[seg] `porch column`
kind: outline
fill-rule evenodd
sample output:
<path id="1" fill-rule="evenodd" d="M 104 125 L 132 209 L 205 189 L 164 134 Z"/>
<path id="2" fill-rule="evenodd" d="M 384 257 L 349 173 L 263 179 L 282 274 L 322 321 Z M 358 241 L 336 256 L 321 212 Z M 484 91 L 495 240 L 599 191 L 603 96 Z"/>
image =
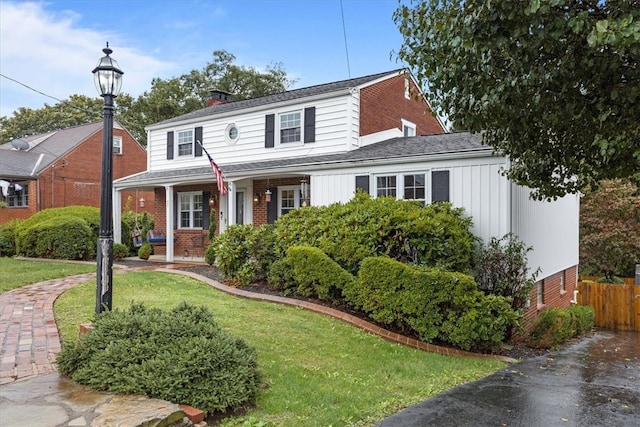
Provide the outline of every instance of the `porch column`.
<path id="1" fill-rule="evenodd" d="M 165 214 L 166 218 L 166 222 L 165 226 L 166 232 L 166 262 L 173 262 L 174 258 L 174 229 L 173 225 L 175 221 L 174 220 L 174 196 L 173 185 L 165 185 L 166 208 L 165 206 L 166 212 Z"/>
<path id="2" fill-rule="evenodd" d="M 236 183 L 232 181 L 228 181 L 228 191 L 227 195 L 228 199 L 227 198 L 228 206 L 228 225 L 236 225 L 236 194 L 237 188 Z"/>
<path id="3" fill-rule="evenodd" d="M 122 243 L 121 226 L 121 190 L 113 189 L 113 193 L 112 197 L 113 203 L 112 202 L 113 210 L 113 233 L 114 243 Z"/>

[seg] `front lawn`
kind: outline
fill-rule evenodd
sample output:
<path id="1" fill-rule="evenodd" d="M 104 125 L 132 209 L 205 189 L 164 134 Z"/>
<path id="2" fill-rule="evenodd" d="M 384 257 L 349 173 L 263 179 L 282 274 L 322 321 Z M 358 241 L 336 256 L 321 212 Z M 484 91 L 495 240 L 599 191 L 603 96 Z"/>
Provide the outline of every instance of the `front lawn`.
<path id="1" fill-rule="evenodd" d="M 6 292 L 13 289 L 26 285 L 48 280 L 85 273 L 96 272 L 96 264 L 72 262 L 54 262 L 30 260 L 21 260 L 5 257 L 0 257 L 0 293 Z"/>
<path id="2" fill-rule="evenodd" d="M 204 305 L 216 314 L 216 321 L 233 334 L 243 338 L 258 351 L 260 368 L 266 382 L 265 387 L 259 394 L 255 408 L 250 408 L 245 415 L 223 421 L 223 426 L 367 426 L 406 407 L 457 385 L 487 376 L 506 364 L 490 359 L 448 357 L 416 350 L 388 342 L 335 319 L 301 309 L 264 302 L 257 302 L 230 296 L 188 277 L 158 272 L 132 272 L 114 276 L 113 308 L 126 308 L 132 301 L 141 302 L 150 307 L 170 308 L 182 301 Z M 79 324 L 92 320 L 95 301 L 95 280 L 66 291 L 55 303 L 55 315 L 63 341 L 76 339 Z"/>

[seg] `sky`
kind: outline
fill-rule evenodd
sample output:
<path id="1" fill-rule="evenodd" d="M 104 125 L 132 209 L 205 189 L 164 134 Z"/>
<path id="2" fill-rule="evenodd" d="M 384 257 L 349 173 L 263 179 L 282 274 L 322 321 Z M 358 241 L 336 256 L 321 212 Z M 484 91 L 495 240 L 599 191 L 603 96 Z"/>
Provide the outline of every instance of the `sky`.
<path id="1" fill-rule="evenodd" d="M 102 51 L 107 41 L 113 51 L 112 55 L 124 72 L 122 92 L 136 97 L 149 90 L 153 77 L 167 79 L 200 69 L 213 60 L 213 50 L 225 50 L 236 57 L 235 65 L 263 69 L 279 62 L 289 77 L 297 80 L 292 89 L 357 77 L 402 68 L 395 55 L 403 41 L 392 17 L 399 0 L 242 0 L 228 1 L 206 0 L 126 0 L 12 1 L 0 0 L 0 116 L 9 117 L 20 107 L 39 109 L 75 94 L 98 97 L 91 73 L 103 55 Z"/>

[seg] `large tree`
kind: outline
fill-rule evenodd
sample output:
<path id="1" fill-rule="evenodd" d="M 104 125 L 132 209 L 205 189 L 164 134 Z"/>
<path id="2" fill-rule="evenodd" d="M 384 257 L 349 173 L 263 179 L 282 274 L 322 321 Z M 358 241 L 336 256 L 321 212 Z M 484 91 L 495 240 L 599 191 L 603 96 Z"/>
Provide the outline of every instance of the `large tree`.
<path id="1" fill-rule="evenodd" d="M 410 66 L 420 82 L 429 91 L 435 111 L 448 117 L 456 128 L 482 133 L 484 142 L 500 153 L 509 155 L 512 163 L 507 175 L 516 182 L 534 188 L 538 198 L 553 198 L 585 189 L 603 179 L 629 177 L 640 170 L 640 8 L 640 1 L 620 0 L 427 0 L 399 6 L 393 17 L 404 39 L 397 56 Z"/>
<path id="2" fill-rule="evenodd" d="M 280 63 L 269 66 L 262 72 L 252 67 L 241 66 L 234 64 L 235 56 L 223 50 L 213 51 L 213 61 L 207 64 L 200 70 L 195 70 L 177 77 L 166 79 L 154 78 L 151 83 L 151 89 L 136 98 L 124 93 L 115 98 L 115 118 L 124 124 L 139 142 L 146 146 L 145 126 L 187 113 L 205 107 L 209 91 L 214 88 L 226 91 L 232 94 L 234 100 L 258 97 L 287 90 L 296 81 L 289 78 Z M 103 104 L 102 98 L 91 98 L 81 95 L 71 95 L 68 100 L 61 101 L 53 106 L 47 105 L 41 109 L 20 108 L 9 118 L 0 116 L 0 143 L 5 143 L 19 137 L 48 132 L 101 119 Z"/>

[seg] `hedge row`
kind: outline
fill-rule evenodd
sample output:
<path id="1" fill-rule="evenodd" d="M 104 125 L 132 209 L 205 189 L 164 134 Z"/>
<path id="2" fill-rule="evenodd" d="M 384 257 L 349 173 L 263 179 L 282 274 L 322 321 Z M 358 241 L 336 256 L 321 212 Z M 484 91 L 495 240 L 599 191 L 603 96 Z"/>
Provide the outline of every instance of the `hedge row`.
<path id="1" fill-rule="evenodd" d="M 542 311 L 535 320 L 529 338 L 530 345 L 540 348 L 556 348 L 561 344 L 571 338 L 580 336 L 586 333 L 592 329 L 594 325 L 595 315 L 594 308 L 587 306 L 572 306 L 568 308 L 552 308 Z"/>

